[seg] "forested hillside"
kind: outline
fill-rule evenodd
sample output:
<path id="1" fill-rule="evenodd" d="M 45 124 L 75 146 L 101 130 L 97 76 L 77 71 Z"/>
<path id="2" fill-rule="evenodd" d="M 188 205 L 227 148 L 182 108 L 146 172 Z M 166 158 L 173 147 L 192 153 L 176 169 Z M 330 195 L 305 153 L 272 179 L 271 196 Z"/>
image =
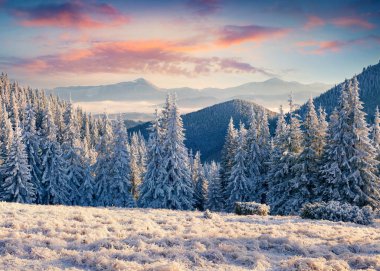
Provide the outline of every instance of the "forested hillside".
<path id="1" fill-rule="evenodd" d="M 376 107 L 380 104 L 380 62 L 377 64 L 368 66 L 367 68 L 363 68 L 363 71 L 359 74 L 356 77 L 359 83 L 360 89 L 359 94 L 364 107 L 364 111 L 369 116 L 367 117 L 368 121 L 372 122 Z M 329 116 L 337 105 L 338 105 L 341 89 L 343 83 L 340 83 L 324 93 L 314 99 L 314 103 L 316 107 L 322 106 L 326 111 Z M 301 116 L 304 116 L 306 111 L 306 104 L 301 107 L 300 112 Z"/>
<path id="2" fill-rule="evenodd" d="M 253 107 L 256 111 L 265 110 L 268 114 L 268 118 L 270 126 L 270 130 L 273 135 L 275 126 L 276 113 L 266 109 L 261 106 L 254 103 L 242 100 L 233 100 L 223 103 L 208 107 L 198 111 L 186 114 L 182 116 L 183 120 L 184 128 L 186 132 L 186 138 L 185 143 L 187 147 L 195 152 L 200 151 L 202 155 L 201 158 L 204 161 L 209 161 L 214 160 L 219 161 L 221 157 L 221 151 L 224 143 L 224 139 L 230 118 L 233 118 L 235 124 L 237 127 L 241 120 L 248 127 L 250 116 L 250 108 Z M 127 131 L 134 132 L 140 131 L 146 139 L 148 135 L 147 129 L 151 123 L 147 123 L 132 128 Z"/>

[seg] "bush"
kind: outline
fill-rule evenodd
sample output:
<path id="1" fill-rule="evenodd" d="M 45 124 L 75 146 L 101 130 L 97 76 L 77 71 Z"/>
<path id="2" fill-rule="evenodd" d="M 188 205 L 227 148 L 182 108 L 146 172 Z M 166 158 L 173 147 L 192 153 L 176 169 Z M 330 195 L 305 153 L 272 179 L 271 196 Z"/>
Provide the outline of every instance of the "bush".
<path id="1" fill-rule="evenodd" d="M 257 202 L 236 202 L 235 205 L 235 213 L 239 215 L 258 215 L 265 216 L 269 214 L 270 208 L 268 205 L 256 203 Z"/>
<path id="2" fill-rule="evenodd" d="M 374 215 L 371 207 L 367 206 L 360 208 L 358 206 L 354 206 L 347 203 L 342 203 L 334 201 L 328 202 L 311 203 L 305 204 L 301 210 L 300 216 L 305 219 L 320 219 L 334 221 L 352 222 L 355 223 L 365 225 L 371 224 L 373 221 Z"/>
<path id="3" fill-rule="evenodd" d="M 214 215 L 213 214 L 211 211 L 207 209 L 204 213 L 203 216 L 203 218 L 208 219 L 213 219 Z"/>

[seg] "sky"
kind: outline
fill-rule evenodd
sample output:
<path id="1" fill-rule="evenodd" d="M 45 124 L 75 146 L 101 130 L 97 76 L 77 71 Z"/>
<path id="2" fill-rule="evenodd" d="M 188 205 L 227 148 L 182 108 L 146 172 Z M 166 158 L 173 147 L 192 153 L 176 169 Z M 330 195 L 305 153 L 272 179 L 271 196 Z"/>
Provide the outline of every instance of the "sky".
<path id="1" fill-rule="evenodd" d="M 195 88 L 214 87 L 229 87 L 253 81 L 263 81 L 273 77 L 305 83 L 321 82 L 331 84 L 337 83 L 358 73 L 366 66 L 378 63 L 380 56 L 380 0 L 342 1 L 325 0 L 313 1 L 237 1 L 208 0 L 112 1 L 84 0 L 64 1 L 38 1 L 0 0 L 0 71 L 7 73 L 11 78 L 33 87 L 50 88 L 61 86 L 110 84 L 143 77 L 160 87 L 169 88 L 186 86 Z"/>

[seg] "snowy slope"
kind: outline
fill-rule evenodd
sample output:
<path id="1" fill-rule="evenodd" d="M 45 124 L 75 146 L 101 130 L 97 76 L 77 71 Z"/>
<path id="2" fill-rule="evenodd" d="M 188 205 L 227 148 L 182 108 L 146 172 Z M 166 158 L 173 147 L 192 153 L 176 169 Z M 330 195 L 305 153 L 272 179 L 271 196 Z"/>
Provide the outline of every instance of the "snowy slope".
<path id="1" fill-rule="evenodd" d="M 9 203 L 0 203 L 0 270 L 158 270 L 162 271 L 191 270 L 369 270 L 380 270 L 380 221 L 371 226 L 363 226 L 354 224 L 304 220 L 294 217 L 241 217 L 234 215 L 221 214 L 206 220 L 201 212 L 185 212 L 162 210 L 136 209 L 118 209 L 25 205 Z"/>

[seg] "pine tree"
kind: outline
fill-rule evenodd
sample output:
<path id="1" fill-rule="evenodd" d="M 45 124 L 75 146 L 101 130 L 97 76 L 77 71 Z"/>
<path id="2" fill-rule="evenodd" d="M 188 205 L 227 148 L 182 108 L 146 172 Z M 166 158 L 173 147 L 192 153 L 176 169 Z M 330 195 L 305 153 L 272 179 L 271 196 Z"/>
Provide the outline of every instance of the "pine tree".
<path id="1" fill-rule="evenodd" d="M 28 163 L 30 167 L 31 171 L 31 181 L 36 190 L 36 203 L 43 203 L 43 195 L 44 193 L 41 180 L 42 176 L 42 165 L 40 149 L 40 139 L 37 134 L 35 125 L 36 125 L 35 113 L 32 107 L 29 104 L 26 108 L 25 116 L 24 120 L 23 139 L 25 143 L 26 151 L 28 159 Z"/>
<path id="2" fill-rule="evenodd" d="M 310 98 L 307 104 L 307 110 L 304 123 L 303 122 L 304 130 L 304 148 L 293 164 L 290 169 L 292 177 L 289 181 L 287 194 L 287 198 L 283 199 L 281 206 L 278 206 L 282 214 L 297 214 L 303 205 L 316 200 L 313 191 L 317 185 L 319 160 L 318 153 L 319 135 L 319 121 L 315 109 L 312 98 Z"/>
<path id="3" fill-rule="evenodd" d="M 2 173 L 4 180 L 1 186 L 1 200 L 13 202 L 26 203 L 31 203 L 35 202 L 35 189 L 31 181 L 30 166 L 29 168 L 27 154 L 25 150 L 25 145 L 22 139 L 22 130 L 18 124 L 15 128 L 14 135 L 10 150 L 7 158 L 5 162 L 2 166 Z"/>
<path id="4" fill-rule="evenodd" d="M 62 146 L 63 156 L 67 164 L 67 175 L 69 182 L 70 189 L 71 199 L 72 204 L 78 204 L 80 198 L 79 189 L 82 185 L 84 181 L 84 177 L 87 165 L 84 164 L 84 160 L 85 161 L 82 147 L 80 139 L 80 132 L 77 120 L 75 116 L 75 111 L 73 108 L 71 103 L 68 103 L 64 116 L 65 125 L 65 129 L 63 132 L 63 144 Z"/>
<path id="5" fill-rule="evenodd" d="M 327 115 L 325 110 L 321 107 L 319 107 L 319 124 L 317 134 L 318 132 L 317 141 L 317 146 L 316 151 L 317 149 L 317 155 L 319 158 L 323 156 L 324 148 L 325 150 L 327 132 L 328 128 L 328 123 L 326 119 L 326 117 Z"/>
<path id="6" fill-rule="evenodd" d="M 272 166 L 269 178 L 268 202 L 271 207 L 271 213 L 280 215 L 289 214 L 294 212 L 293 207 L 288 201 L 291 200 L 291 195 L 293 188 L 294 169 L 292 170 L 298 161 L 299 154 L 302 152 L 303 140 L 303 135 L 301 130 L 299 116 L 293 112 L 295 110 L 292 94 L 289 99 L 290 113 L 290 122 L 286 129 L 286 133 L 281 135 L 281 131 L 279 135 L 283 138 L 277 138 L 279 146 L 278 148 L 279 152 L 275 154 L 279 160 L 276 160 L 275 165 L 272 160 Z M 279 154 L 282 152 L 281 157 Z M 280 125 L 284 125 L 281 122 Z M 278 126 L 277 128 L 281 130 Z"/>
<path id="7" fill-rule="evenodd" d="M 261 193 L 263 189 L 262 185 L 264 180 L 263 179 L 264 175 L 261 170 L 263 169 L 262 162 L 262 158 L 261 156 L 262 152 L 260 148 L 258 134 L 258 127 L 256 117 L 256 115 L 252 107 L 251 111 L 251 115 L 249 128 L 247 132 L 247 137 L 246 141 L 247 147 L 245 148 L 247 151 L 246 163 L 247 171 L 247 176 L 250 181 L 250 192 L 252 201 L 259 201 L 261 197 Z"/>
<path id="8" fill-rule="evenodd" d="M 128 148 L 128 143 L 127 132 L 124 125 L 123 119 L 119 116 L 116 123 L 115 128 L 115 135 L 113 145 L 113 155 L 111 163 L 112 167 L 110 174 L 111 174 L 113 178 L 110 197 L 114 200 L 112 205 L 122 207 L 135 207 L 136 205 L 132 195 L 132 185 L 131 181 L 130 156 Z"/>
<path id="9" fill-rule="evenodd" d="M 162 153 L 163 155 L 162 144 L 163 138 L 162 129 L 159 117 L 156 111 L 154 120 L 150 129 L 149 139 L 147 149 L 147 169 L 140 187 L 139 193 L 138 206 L 146 208 L 166 208 L 166 195 L 169 188 L 167 184 L 164 183 L 163 177 L 164 175 L 163 160 Z"/>
<path id="10" fill-rule="evenodd" d="M 231 173 L 227 187 L 226 191 L 228 196 L 225 207 L 226 211 L 233 211 L 235 207 L 235 202 L 245 202 L 250 201 L 251 196 L 250 193 L 250 189 L 249 180 L 247 176 L 246 162 L 245 137 L 245 131 L 244 126 L 240 123 L 240 128 L 238 133 L 237 144 L 237 148 L 235 154 L 234 160 Z"/>
<path id="11" fill-rule="evenodd" d="M 195 208 L 201 211 L 203 211 L 206 203 L 207 201 L 207 189 L 208 185 L 207 180 L 205 177 L 204 170 L 201 161 L 200 157 L 200 153 L 198 150 L 195 157 L 195 162 L 197 165 L 197 172 L 195 178 L 194 194 L 194 198 Z"/>
<path id="12" fill-rule="evenodd" d="M 164 182 L 168 189 L 165 192 L 165 203 L 167 209 L 188 210 L 193 208 L 193 192 L 194 194 L 191 178 L 191 173 L 190 171 L 187 150 L 184 144 L 184 136 L 182 119 L 180 115 L 176 104 L 175 97 L 169 98 L 168 101 L 170 101 L 168 109 L 163 116 L 168 118 L 163 120 L 165 131 L 163 143 L 163 150 L 164 178 Z"/>
<path id="13" fill-rule="evenodd" d="M 324 201 L 328 201 L 332 200 L 349 203 L 355 205 L 362 206 L 369 205 L 375 208 L 380 207 L 380 195 L 379 178 L 376 174 L 377 161 L 375 160 L 376 152 L 369 139 L 369 130 L 366 123 L 362 104 L 359 98 L 359 89 L 357 81 L 355 77 L 353 80 L 342 85 L 342 91 L 339 103 L 337 119 L 333 123 L 329 131 L 329 143 L 326 150 L 326 161 L 322 169 L 323 179 L 318 191 Z"/>
<path id="14" fill-rule="evenodd" d="M 142 181 L 143 174 L 142 170 L 142 166 L 140 163 L 142 160 L 140 156 L 140 148 L 139 146 L 140 142 L 137 133 L 133 133 L 131 137 L 130 150 L 130 171 L 131 169 L 130 178 L 132 186 L 131 190 L 133 196 L 136 200 L 138 197 L 138 189 Z"/>
<path id="15" fill-rule="evenodd" d="M 371 135 L 372 141 L 376 151 L 376 160 L 380 162 L 380 114 L 379 109 L 380 108 L 376 107 L 374 122 L 372 127 L 372 131 Z M 380 172 L 380 164 L 378 167 L 378 172 Z"/>
<path id="16" fill-rule="evenodd" d="M 220 170 L 218 165 L 217 165 L 213 160 L 211 164 L 206 166 L 205 174 L 208 181 L 208 195 L 207 199 L 206 208 L 212 211 L 222 211 L 223 207 L 224 198 L 223 197 L 221 184 L 220 180 L 219 173 Z"/>
<path id="17" fill-rule="evenodd" d="M 100 141 L 97 147 L 98 157 L 97 155 L 97 160 L 94 166 L 95 178 L 95 205 L 100 206 L 112 206 L 113 202 L 111 197 L 108 197 L 111 193 L 113 179 L 110 173 L 112 169 L 112 150 L 113 134 L 112 127 L 107 115 L 105 113 L 102 118 L 102 128 Z"/>
<path id="18" fill-rule="evenodd" d="M 227 200 L 228 196 L 226 191 L 230 176 L 235 156 L 235 154 L 237 147 L 237 131 L 235 130 L 232 117 L 231 118 L 228 127 L 224 145 L 222 150 L 221 165 L 221 173 L 220 175 L 221 179 L 221 183 L 224 196 Z"/>
<path id="19" fill-rule="evenodd" d="M 63 205 L 71 204 L 70 195 L 70 188 L 68 184 L 68 178 L 66 174 L 66 170 L 67 166 L 62 156 L 62 151 L 57 139 L 56 132 L 57 134 L 57 128 L 54 122 L 50 106 L 50 104 L 48 104 L 44 114 L 40 133 L 42 141 L 41 143 L 42 151 L 42 176 L 41 180 L 43 191 L 42 198 L 42 203 L 47 204 L 65 204 Z"/>

